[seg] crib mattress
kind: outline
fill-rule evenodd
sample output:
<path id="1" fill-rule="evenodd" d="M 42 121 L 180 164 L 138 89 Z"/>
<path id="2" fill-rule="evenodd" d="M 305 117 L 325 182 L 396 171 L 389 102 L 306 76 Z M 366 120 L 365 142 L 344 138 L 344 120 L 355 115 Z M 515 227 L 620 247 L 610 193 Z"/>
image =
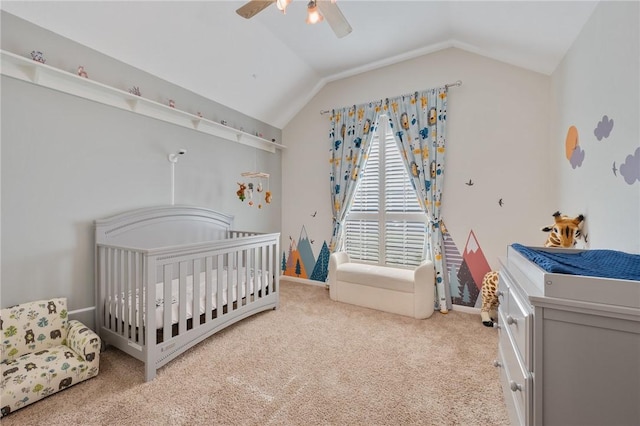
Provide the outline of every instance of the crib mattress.
<path id="1" fill-rule="evenodd" d="M 160 282 L 156 284 L 156 296 L 155 323 L 156 329 L 162 329 L 164 325 L 164 308 L 165 304 L 164 289 L 164 283 Z M 178 324 L 180 305 L 179 301 L 180 291 L 180 279 L 173 279 L 171 285 L 171 318 L 172 324 Z M 127 299 L 127 304 L 129 312 L 130 325 L 139 326 L 136 310 L 140 305 L 139 292 L 129 291 Z M 193 316 L 194 296 L 193 275 L 188 275 L 185 280 L 186 288 L 186 318 L 190 320 Z M 198 305 L 199 315 L 205 314 L 206 308 L 206 272 L 201 272 L 199 278 L 199 301 Z M 109 313 L 117 318 L 123 314 L 125 308 L 124 304 L 125 300 L 124 293 L 120 293 L 120 297 L 116 296 L 112 299 L 114 303 L 109 303 Z M 254 280 L 254 274 L 252 270 L 250 275 L 248 295 L 254 294 L 254 290 L 260 291 L 262 287 L 262 271 L 258 271 L 256 280 Z M 233 268 L 231 279 L 232 288 L 231 293 L 232 302 L 238 302 L 238 270 Z M 223 306 L 227 306 L 228 298 L 228 270 L 224 267 L 222 277 L 222 296 Z M 214 310 L 217 303 L 217 291 L 218 287 L 217 280 L 218 275 L 217 270 L 212 270 L 212 287 L 211 300 Z M 241 300 L 247 296 L 246 272 L 241 268 L 239 274 L 241 278 L 240 293 Z M 143 299 L 142 304 L 143 308 L 143 322 L 146 317 L 146 291 L 143 291 Z M 117 308 L 112 312 L 111 306 L 117 306 Z M 254 285 L 257 280 L 257 289 Z"/>

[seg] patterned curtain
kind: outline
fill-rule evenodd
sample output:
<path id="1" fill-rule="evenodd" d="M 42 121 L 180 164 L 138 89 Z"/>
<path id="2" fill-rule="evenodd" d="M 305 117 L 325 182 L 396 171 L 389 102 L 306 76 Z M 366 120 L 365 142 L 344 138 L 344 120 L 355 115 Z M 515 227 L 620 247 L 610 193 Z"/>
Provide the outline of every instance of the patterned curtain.
<path id="1" fill-rule="evenodd" d="M 331 253 L 341 248 L 341 228 L 354 194 L 359 172 L 364 163 L 364 159 L 369 149 L 370 143 L 377 127 L 378 117 L 383 106 L 381 101 L 338 109 L 333 109 L 331 117 L 330 144 L 330 178 L 333 219 L 333 232 L 329 248 Z"/>
<path id="2" fill-rule="evenodd" d="M 446 267 L 443 255 L 442 221 L 440 216 L 444 173 L 447 91 L 446 87 L 427 90 L 386 100 L 386 105 L 396 140 L 421 205 L 428 217 L 427 234 L 424 251 L 435 265 L 437 298 L 441 313 L 447 313 L 447 295 L 445 291 L 445 283 Z"/>

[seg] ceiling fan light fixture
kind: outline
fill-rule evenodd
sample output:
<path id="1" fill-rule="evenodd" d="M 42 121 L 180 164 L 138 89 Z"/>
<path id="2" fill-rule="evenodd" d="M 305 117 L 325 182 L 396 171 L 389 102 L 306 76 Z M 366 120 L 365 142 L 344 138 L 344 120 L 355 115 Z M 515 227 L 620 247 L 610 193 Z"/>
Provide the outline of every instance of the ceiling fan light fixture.
<path id="1" fill-rule="evenodd" d="M 292 0 L 276 0 L 276 4 L 277 8 L 283 12 L 283 14 L 286 14 L 286 10 L 287 6 L 291 3 Z"/>
<path id="2" fill-rule="evenodd" d="M 308 4 L 308 15 L 306 21 L 307 24 L 315 24 L 323 21 L 323 17 L 320 13 L 319 11 L 315 0 L 310 0 Z"/>

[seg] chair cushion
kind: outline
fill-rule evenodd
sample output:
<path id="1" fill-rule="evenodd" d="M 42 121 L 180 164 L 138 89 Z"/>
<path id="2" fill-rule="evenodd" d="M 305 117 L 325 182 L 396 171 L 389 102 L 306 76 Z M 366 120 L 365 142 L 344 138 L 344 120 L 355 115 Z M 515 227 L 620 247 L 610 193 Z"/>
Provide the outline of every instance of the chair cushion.
<path id="1" fill-rule="evenodd" d="M 336 271 L 336 277 L 338 281 L 360 284 L 402 292 L 409 293 L 414 293 L 414 271 L 412 270 L 356 263 L 350 263 L 339 264 Z"/>
<path id="2" fill-rule="evenodd" d="M 3 361 L 0 365 L 2 386 L 0 390 L 1 410 L 0 417 L 4 416 L 25 406 L 98 374 L 98 360 L 91 362 L 86 361 L 68 346 L 58 345 L 32 353 L 22 355 L 12 360 Z"/>
<path id="3" fill-rule="evenodd" d="M 0 328 L 2 332 L 3 357 L 2 361 L 15 359 L 24 354 L 40 351 L 55 346 L 63 344 L 67 336 L 67 326 L 68 318 L 66 298 L 55 298 L 55 299 L 35 301 L 0 310 Z"/>

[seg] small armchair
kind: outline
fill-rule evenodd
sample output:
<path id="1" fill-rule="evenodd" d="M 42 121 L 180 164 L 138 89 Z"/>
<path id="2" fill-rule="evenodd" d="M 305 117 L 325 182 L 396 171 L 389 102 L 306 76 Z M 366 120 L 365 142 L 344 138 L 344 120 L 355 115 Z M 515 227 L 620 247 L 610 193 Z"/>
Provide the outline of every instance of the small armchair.
<path id="1" fill-rule="evenodd" d="M 68 320 L 67 304 L 66 297 L 26 303 L 0 310 L 0 325 L 2 349 L 0 363 L 0 418 L 5 416 L 16 410 L 82 381 L 97 375 L 99 370 L 99 354 L 101 343 L 98 335 L 77 320 Z"/>

